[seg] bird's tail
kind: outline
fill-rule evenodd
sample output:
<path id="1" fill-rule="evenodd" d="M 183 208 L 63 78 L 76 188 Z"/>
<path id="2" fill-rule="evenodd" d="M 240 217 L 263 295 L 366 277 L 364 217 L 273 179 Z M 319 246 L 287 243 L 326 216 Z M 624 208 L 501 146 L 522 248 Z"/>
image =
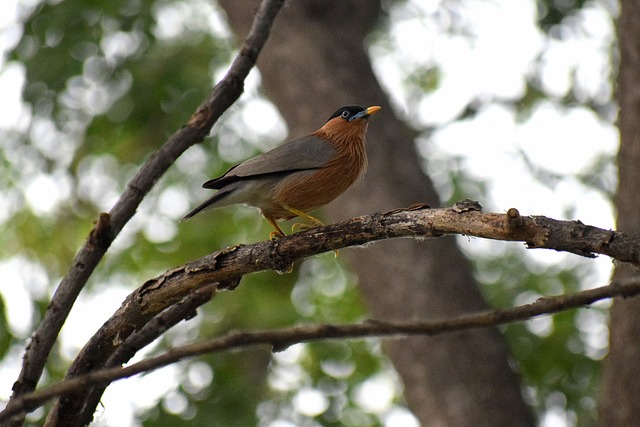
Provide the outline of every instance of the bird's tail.
<path id="1" fill-rule="evenodd" d="M 188 220 L 197 214 L 209 208 L 215 207 L 214 204 L 226 196 L 230 194 L 234 190 L 229 190 L 225 191 L 219 191 L 211 197 L 204 202 L 193 209 L 189 212 L 182 218 L 181 218 L 180 222 L 186 221 Z"/>

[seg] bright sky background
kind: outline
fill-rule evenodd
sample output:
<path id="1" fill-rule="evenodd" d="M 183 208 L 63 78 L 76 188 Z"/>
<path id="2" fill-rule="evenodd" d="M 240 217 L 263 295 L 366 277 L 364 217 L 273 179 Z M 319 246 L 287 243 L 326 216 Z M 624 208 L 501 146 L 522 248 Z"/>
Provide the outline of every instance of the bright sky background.
<path id="1" fill-rule="evenodd" d="M 606 228 L 614 228 L 613 206 L 602 194 L 570 177 L 562 177 L 551 187 L 532 179 L 531 165 L 553 174 L 571 175 L 587 169 L 598 157 L 616 153 L 619 134 L 614 126 L 583 107 L 566 108 L 552 98 L 539 102 L 528 117 L 519 117 L 511 102 L 520 98 L 525 90 L 526 78 L 539 73 L 544 90 L 561 99 L 570 91 L 573 77 L 579 83 L 576 97 L 584 99 L 608 99 L 612 91 L 605 82 L 609 73 L 608 50 L 615 33 L 610 17 L 617 12 L 613 3 L 593 1 L 565 28 L 559 38 L 549 39 L 535 27 L 535 0 L 511 0 L 507 1 L 471 0 L 460 3 L 464 11 L 456 17 L 475 38 L 441 32 L 436 21 L 444 17 L 435 14 L 440 0 L 412 0 L 391 10 L 393 25 L 390 44 L 374 45 L 371 50 L 377 75 L 393 97 L 396 112 L 426 129 L 431 126 L 440 127 L 428 138 L 419 138 L 417 143 L 435 182 L 446 192 L 445 169 L 453 158 L 459 158 L 466 174 L 488 184 L 491 200 L 480 200 L 485 209 L 502 212 L 514 206 L 524 215 L 537 214 L 560 219 L 579 219 L 584 223 Z M 14 259 L 0 261 L 0 292 L 6 300 L 12 330 L 27 338 L 32 328 L 30 297 L 49 293 L 45 271 L 18 253 Z M 143 410 L 171 391 L 166 385 L 171 377 L 189 374 L 181 364 L 148 375 L 113 384 L 102 399 L 106 408 L 119 408 L 115 411 L 106 411 L 98 417 L 104 425 L 129 425 L 136 410 Z M 83 295 L 73 312 L 61 336 L 63 352 L 71 358 L 128 294 L 131 289 L 114 285 L 99 295 Z M 24 129 L 28 121 L 20 101 L 25 70 L 18 64 L 7 64 L 3 55 L 0 59 L 0 129 Z M 67 193 L 59 180 L 42 175 L 25 188 L 26 199 L 36 213 L 49 213 Z M 284 128 L 275 109 L 255 94 L 259 79 L 252 73 L 244 108 L 259 109 L 267 114 L 252 114 L 252 123 L 258 135 Z M 24 0 L 2 0 L 0 4 L 0 51 L 4 52 L 14 46 L 21 35 L 17 3 L 30 4 Z M 607 258 L 585 261 L 574 256 L 550 251 L 528 251 L 530 257 L 543 265 L 584 262 L 597 263 L 599 272 L 584 287 L 606 284 L 612 264 Z M 407 73 L 436 66 L 442 70 L 440 86 L 430 94 L 416 99 L 410 88 L 403 89 L 402 82 Z M 461 238 L 461 247 L 470 254 L 514 250 L 503 243 Z M 302 389 L 294 404 L 303 414 L 321 410 L 326 403 L 316 391 Z M 7 399 L 22 357 L 17 353 L 14 362 L 0 365 L 0 399 Z M 383 401 L 394 381 L 381 376 L 372 380 L 357 398 L 365 409 L 372 405 L 367 399 L 373 389 Z M 388 427 L 415 425 L 415 419 L 400 408 L 385 406 Z M 451 122 L 472 99 L 495 100 L 471 119 Z M 179 33 L 185 20 L 174 11 L 162 15 L 164 37 Z M 540 423 L 544 427 L 572 425 L 563 411 L 550 411 Z M 147 233 L 153 239 L 153 230 L 165 233 L 154 237 L 160 241 L 173 237 L 177 230 L 172 222 L 152 224 Z M 179 396 L 164 398 L 165 407 L 179 411 L 184 403 Z M 213 31 L 223 34 L 229 33 L 220 18 L 212 18 L 209 23 Z M 168 217 L 176 217 L 186 209 L 175 209 L 176 203 L 165 203 Z M 201 372 L 191 375 L 198 388 L 198 378 L 207 377 L 206 368 L 200 365 Z M 136 400 L 132 403 L 124 391 L 136 390 Z M 275 357 L 281 358 L 295 357 L 285 351 Z M 602 343 L 601 333 L 593 340 Z M 150 398 L 143 402 L 138 397 L 144 395 Z M 170 200 L 182 200 L 175 193 Z"/>

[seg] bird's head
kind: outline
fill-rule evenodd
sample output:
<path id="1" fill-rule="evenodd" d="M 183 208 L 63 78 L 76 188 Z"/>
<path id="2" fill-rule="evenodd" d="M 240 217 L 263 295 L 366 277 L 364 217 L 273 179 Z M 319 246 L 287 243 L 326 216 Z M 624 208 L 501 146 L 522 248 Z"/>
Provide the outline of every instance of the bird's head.
<path id="1" fill-rule="evenodd" d="M 336 118 L 339 118 L 348 122 L 352 122 L 359 119 L 368 119 L 372 115 L 378 112 L 382 108 L 378 106 L 373 106 L 365 108 L 360 106 L 346 106 L 339 109 L 331 115 L 327 121 L 328 122 Z"/>
<path id="2" fill-rule="evenodd" d="M 367 126 L 368 118 L 379 111 L 382 108 L 378 106 L 365 107 L 357 106 L 346 106 L 339 109 L 331 115 L 323 127 L 316 132 L 316 135 L 322 137 L 336 145 L 352 145 L 355 143 L 364 144 L 364 137 Z"/>

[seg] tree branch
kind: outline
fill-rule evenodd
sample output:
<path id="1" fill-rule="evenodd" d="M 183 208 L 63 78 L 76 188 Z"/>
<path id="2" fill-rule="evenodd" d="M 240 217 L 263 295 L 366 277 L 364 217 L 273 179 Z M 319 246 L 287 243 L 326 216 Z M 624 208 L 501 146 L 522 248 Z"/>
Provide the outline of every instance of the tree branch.
<path id="1" fill-rule="evenodd" d="M 509 209 L 506 214 L 484 213 L 477 202 L 466 200 L 448 209 L 431 209 L 425 205 L 416 205 L 409 208 L 353 218 L 344 222 L 304 231 L 278 240 L 261 242 L 249 245 L 239 245 L 216 252 L 171 270 L 145 283 L 126 298 L 122 305 L 88 342 L 78 355 L 69 371 L 72 376 L 82 375 L 109 366 L 108 361 L 131 335 L 145 327 L 149 321 L 202 288 L 211 287 L 214 291 L 235 289 L 243 275 L 262 270 L 288 271 L 294 262 L 312 255 L 345 247 L 362 245 L 378 240 L 396 237 L 432 238 L 450 234 L 459 234 L 499 240 L 526 242 L 529 247 L 554 249 L 591 257 L 596 253 L 607 254 L 616 260 L 637 263 L 640 252 L 640 239 L 635 235 L 596 228 L 576 221 L 560 221 L 540 216 L 522 217 L 516 209 Z M 84 389 L 83 395 L 65 396 L 63 400 L 79 410 L 88 411 L 92 408 L 82 402 L 92 393 Z M 64 413 L 65 418 L 78 418 L 78 412 Z M 127 358 L 119 358 L 118 363 L 125 363 Z"/>
<path id="2" fill-rule="evenodd" d="M 267 40 L 271 28 L 284 0 L 264 0 L 257 12 L 251 30 L 240 51 L 226 75 L 216 86 L 190 119 L 187 124 L 175 133 L 146 161 L 127 185 L 125 191 L 109 213 L 101 213 L 96 224 L 84 245 L 76 255 L 68 272 L 59 284 L 41 323 L 33 335 L 24 355 L 22 368 L 18 378 L 14 385 L 11 399 L 34 389 L 41 375 L 50 351 L 77 297 L 112 242 L 136 211 L 139 204 L 156 182 L 181 154 L 189 147 L 200 142 L 207 136 L 216 120 L 239 98 L 243 91 L 244 80 L 255 64 L 259 53 Z M 14 420 L 14 425 L 21 425 L 23 420 Z"/>
<path id="3" fill-rule="evenodd" d="M 26 394 L 10 402 L 0 414 L 0 422 L 16 414 L 33 411 L 50 399 L 98 385 L 104 387 L 114 381 L 160 368 L 188 358 L 205 354 L 260 345 L 271 345 L 274 351 L 280 351 L 294 344 L 313 341 L 378 337 L 401 337 L 411 335 L 435 335 L 470 329 L 489 327 L 523 320 L 589 305 L 603 299 L 617 297 L 631 297 L 640 294 L 640 279 L 636 278 L 622 282 L 613 282 L 609 285 L 572 294 L 540 298 L 533 303 L 502 310 L 485 311 L 444 320 L 403 322 L 397 321 L 380 321 L 370 320 L 359 324 L 339 325 L 332 324 L 308 325 L 263 331 L 230 333 L 225 336 L 176 348 L 161 355 L 143 360 L 124 368 L 116 368 L 104 369 L 58 383 L 37 392 Z"/>
<path id="4" fill-rule="evenodd" d="M 243 275 L 263 270 L 288 271 L 294 262 L 309 256 L 350 246 L 357 246 L 383 239 L 398 237 L 431 238 L 451 234 L 459 234 L 506 241 L 522 241 L 532 248 L 544 248 L 570 252 L 590 257 L 597 253 L 605 254 L 619 261 L 639 263 L 640 239 L 635 235 L 596 228 L 574 221 L 560 221 L 541 216 L 523 217 L 513 208 L 506 214 L 480 212 L 476 205 L 467 201 L 449 209 L 431 209 L 421 206 L 353 218 L 344 222 L 304 231 L 278 240 L 260 242 L 248 245 L 239 245 L 219 251 L 170 270 L 159 276 L 146 282 L 126 298 L 122 305 L 91 339 L 82 350 L 74 363 L 74 374 L 81 374 L 103 367 L 105 362 L 130 335 L 144 326 L 149 320 L 202 287 L 214 285 L 217 290 L 230 290 L 235 288 Z"/>
<path id="5" fill-rule="evenodd" d="M 168 330 L 183 320 L 189 320 L 197 315 L 197 308 L 210 300 L 214 293 L 215 287 L 211 285 L 202 288 L 186 296 L 183 300 L 161 312 L 141 328 L 130 335 L 118 348 L 104 364 L 105 368 L 118 367 L 127 362 L 141 349 L 145 347 Z M 92 420 L 94 411 L 98 404 L 104 391 L 108 384 L 106 383 L 86 390 L 83 396 L 83 407 L 74 423 L 81 425 L 89 424 Z"/>
<path id="6" fill-rule="evenodd" d="M 132 332 L 140 328 L 151 318 L 194 291 L 206 285 L 216 284 L 218 290 L 234 290 L 243 275 L 262 270 L 287 271 L 295 261 L 317 254 L 350 246 L 357 246 L 383 239 L 397 237 L 429 238 L 450 234 L 459 234 L 506 241 L 524 241 L 531 248 L 548 248 L 593 257 L 595 253 L 605 254 L 619 261 L 639 263 L 640 239 L 635 235 L 596 228 L 574 221 L 561 221 L 539 216 L 522 218 L 515 209 L 510 209 L 507 214 L 486 213 L 470 208 L 468 202 L 457 204 L 453 209 L 431 209 L 421 206 L 353 218 L 344 222 L 302 232 L 274 241 L 259 242 L 251 245 L 238 245 L 206 256 L 174 269 L 146 282 L 126 298 L 122 306 L 90 341 L 82 352 L 87 358 L 86 364 L 98 367 L 107 354 L 115 339 L 123 340 Z"/>

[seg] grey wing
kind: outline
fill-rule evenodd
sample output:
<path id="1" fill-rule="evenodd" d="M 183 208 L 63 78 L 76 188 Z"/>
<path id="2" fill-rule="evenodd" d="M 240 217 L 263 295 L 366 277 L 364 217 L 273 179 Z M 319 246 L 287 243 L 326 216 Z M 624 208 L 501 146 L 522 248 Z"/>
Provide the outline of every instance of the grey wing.
<path id="1" fill-rule="evenodd" d="M 326 165 L 336 152 L 335 148 L 328 142 L 312 134 L 283 144 L 267 152 L 250 159 L 229 169 L 223 176 L 206 182 L 202 187 L 212 189 L 219 189 L 230 183 L 256 176 L 261 176 L 321 168 Z"/>

